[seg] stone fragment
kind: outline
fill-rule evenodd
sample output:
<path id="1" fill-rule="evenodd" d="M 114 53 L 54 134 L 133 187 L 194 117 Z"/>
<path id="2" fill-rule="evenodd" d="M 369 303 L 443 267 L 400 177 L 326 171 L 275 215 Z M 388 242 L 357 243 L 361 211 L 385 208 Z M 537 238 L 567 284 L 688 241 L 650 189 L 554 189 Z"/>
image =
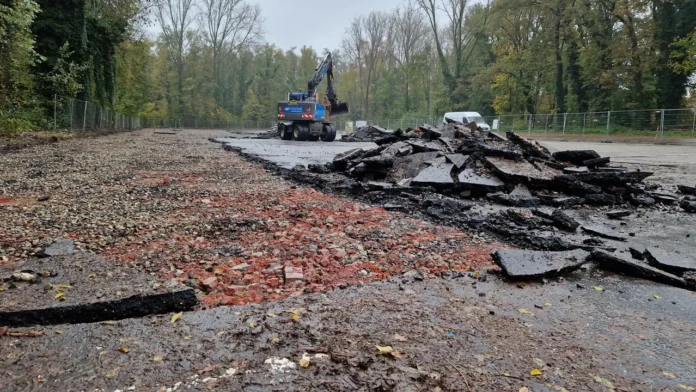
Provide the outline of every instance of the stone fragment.
<path id="1" fill-rule="evenodd" d="M 432 166 L 424 169 L 413 179 L 412 184 L 425 185 L 444 185 L 455 184 L 451 174 L 454 165 L 445 163 L 437 166 Z"/>
<path id="2" fill-rule="evenodd" d="M 286 266 L 284 269 L 285 284 L 290 284 L 298 282 L 302 282 L 304 280 L 303 269 L 300 267 Z"/>
<path id="3" fill-rule="evenodd" d="M 592 168 L 597 168 L 599 167 L 608 165 L 611 161 L 609 157 L 605 157 L 603 158 L 599 158 L 587 160 L 583 162 L 584 166 Z"/>
<path id="4" fill-rule="evenodd" d="M 592 259 L 602 268 L 626 274 L 631 276 L 638 277 L 695 291 L 696 285 L 674 275 L 651 266 L 643 262 L 626 259 L 611 253 L 599 250 L 594 250 L 591 255 Z"/>
<path id="5" fill-rule="evenodd" d="M 583 225 L 582 230 L 587 233 L 596 236 L 613 240 L 622 241 L 626 241 L 627 237 L 620 233 L 619 233 L 608 227 L 597 225 Z"/>
<path id="6" fill-rule="evenodd" d="M 505 188 L 505 184 L 497 177 L 489 174 L 486 175 L 477 173 L 475 169 L 466 169 L 459 174 L 458 179 L 459 183 L 465 188 L 475 190 L 480 190 L 488 192 L 497 192 L 501 191 Z"/>
<path id="7" fill-rule="evenodd" d="M 469 155 L 457 154 L 450 154 L 445 156 L 448 162 L 454 164 L 456 168 L 460 169 L 463 168 L 469 159 Z"/>
<path id="8" fill-rule="evenodd" d="M 589 253 L 582 250 L 577 250 L 562 252 L 532 251 L 523 250 L 506 250 L 493 253 L 493 259 L 503 270 L 506 276 L 513 279 L 529 279 L 547 277 L 574 270 L 578 268 L 589 261 Z"/>
<path id="9" fill-rule="evenodd" d="M 673 253 L 669 253 L 664 250 L 659 248 L 649 247 L 644 252 L 645 257 L 650 265 L 673 274 L 681 275 L 687 272 L 696 272 L 696 259 Z"/>
<path id="10" fill-rule="evenodd" d="M 48 257 L 63 256 L 72 254 L 76 252 L 73 241 L 67 239 L 63 239 L 54 242 L 54 243 L 46 247 L 38 254 L 42 257 Z"/>
<path id="11" fill-rule="evenodd" d="M 633 212 L 629 210 L 613 210 L 606 213 L 607 217 L 611 219 L 619 219 L 630 216 Z"/>
<path id="12" fill-rule="evenodd" d="M 559 151 L 552 154 L 552 157 L 557 160 L 565 162 L 569 162 L 579 166 L 584 164 L 585 161 L 600 158 L 600 155 L 596 151 L 592 150 L 571 150 L 567 151 Z"/>

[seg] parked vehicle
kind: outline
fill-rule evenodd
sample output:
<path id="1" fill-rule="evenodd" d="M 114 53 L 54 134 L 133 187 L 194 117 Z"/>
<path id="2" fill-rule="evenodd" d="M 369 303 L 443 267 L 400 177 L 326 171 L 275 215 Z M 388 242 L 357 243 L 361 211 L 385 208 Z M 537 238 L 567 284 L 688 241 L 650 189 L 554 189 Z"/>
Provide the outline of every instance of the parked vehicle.
<path id="1" fill-rule="evenodd" d="M 477 126 L 486 131 L 490 131 L 490 126 L 486 122 L 482 116 L 477 112 L 449 112 L 444 115 L 443 119 L 443 123 L 447 123 L 446 119 L 448 118 L 452 120 L 461 121 L 464 125 L 472 122 L 476 122 Z"/>

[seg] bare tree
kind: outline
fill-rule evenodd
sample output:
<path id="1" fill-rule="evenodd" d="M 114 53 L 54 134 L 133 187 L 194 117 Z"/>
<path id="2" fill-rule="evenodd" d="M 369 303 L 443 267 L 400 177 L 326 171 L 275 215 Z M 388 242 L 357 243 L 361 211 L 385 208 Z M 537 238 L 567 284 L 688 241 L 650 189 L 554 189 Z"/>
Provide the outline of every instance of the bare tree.
<path id="1" fill-rule="evenodd" d="M 389 16 L 382 12 L 372 12 L 365 17 L 356 17 L 347 30 L 347 36 L 343 42 L 343 49 L 346 55 L 357 66 L 360 80 L 360 89 L 363 100 L 363 115 L 365 119 L 369 119 L 369 103 L 371 87 L 377 77 L 384 55 L 389 23 Z"/>
<path id="2" fill-rule="evenodd" d="M 394 23 L 390 24 L 395 28 L 393 41 L 394 45 L 393 55 L 403 74 L 405 79 L 405 111 L 410 110 L 410 81 L 413 55 L 424 51 L 428 39 L 426 26 L 423 18 L 423 14 L 413 2 L 409 0 L 405 6 L 396 10 L 394 16 Z"/>
<path id="3" fill-rule="evenodd" d="M 216 99 L 221 102 L 220 72 L 222 60 L 229 54 L 237 54 L 242 49 L 257 41 L 262 35 L 262 25 L 261 10 L 259 4 L 251 5 L 242 0 L 202 0 L 201 7 L 201 18 L 205 36 L 211 46 L 213 57 L 213 76 L 216 83 Z"/>
<path id="4" fill-rule="evenodd" d="M 179 114 L 183 112 L 184 58 L 185 47 L 187 41 L 186 34 L 189 30 L 195 18 L 194 11 L 195 0 L 156 0 L 156 16 L 163 31 L 164 39 L 167 46 L 171 60 L 175 66 L 177 74 L 177 88 L 178 92 Z"/>
<path id="5" fill-rule="evenodd" d="M 483 21 L 483 26 L 465 26 L 469 0 L 416 0 L 417 4 L 427 15 L 435 40 L 435 44 L 443 75 L 444 80 L 452 97 L 458 81 L 462 77 L 465 64 L 472 52 L 480 29 L 484 27 L 487 21 L 487 16 Z M 449 23 L 444 30 L 446 34 L 444 38 L 450 42 L 443 41 L 443 32 L 438 24 L 437 12 L 443 12 L 447 17 Z M 453 68 L 449 65 L 445 51 L 446 45 L 450 47 L 453 60 Z M 467 46 L 471 47 L 468 54 L 465 53 Z M 490 1 L 488 1 L 486 8 L 490 8 Z"/>

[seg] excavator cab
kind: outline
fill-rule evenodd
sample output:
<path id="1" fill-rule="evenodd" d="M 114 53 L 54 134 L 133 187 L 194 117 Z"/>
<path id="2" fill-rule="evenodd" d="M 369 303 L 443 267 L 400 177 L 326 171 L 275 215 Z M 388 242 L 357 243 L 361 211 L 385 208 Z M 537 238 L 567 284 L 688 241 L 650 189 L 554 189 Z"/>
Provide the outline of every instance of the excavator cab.
<path id="1" fill-rule="evenodd" d="M 307 94 L 301 91 L 299 92 L 292 92 L 288 94 L 288 101 L 293 102 L 303 102 L 307 99 Z"/>

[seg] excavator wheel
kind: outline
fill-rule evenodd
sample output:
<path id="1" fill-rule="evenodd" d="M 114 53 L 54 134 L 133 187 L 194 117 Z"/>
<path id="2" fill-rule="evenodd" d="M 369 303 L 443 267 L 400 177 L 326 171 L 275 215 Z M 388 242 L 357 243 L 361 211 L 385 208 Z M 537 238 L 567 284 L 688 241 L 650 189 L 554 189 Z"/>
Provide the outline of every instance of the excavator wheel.
<path id="1" fill-rule="evenodd" d="M 324 131 L 321 138 L 323 142 L 331 142 L 335 140 L 336 136 L 336 129 L 334 125 L 332 124 L 326 124 L 328 125 L 324 125 Z"/>
<path id="2" fill-rule="evenodd" d="M 309 139 L 310 133 L 309 126 L 300 124 L 295 124 L 293 128 L 294 128 L 293 134 L 294 136 L 294 140 L 299 141 L 305 141 Z"/>
<path id="3" fill-rule="evenodd" d="M 282 140 L 292 140 L 293 136 L 293 133 L 288 131 L 285 125 L 286 124 L 279 124 L 278 127 L 278 133 Z"/>

